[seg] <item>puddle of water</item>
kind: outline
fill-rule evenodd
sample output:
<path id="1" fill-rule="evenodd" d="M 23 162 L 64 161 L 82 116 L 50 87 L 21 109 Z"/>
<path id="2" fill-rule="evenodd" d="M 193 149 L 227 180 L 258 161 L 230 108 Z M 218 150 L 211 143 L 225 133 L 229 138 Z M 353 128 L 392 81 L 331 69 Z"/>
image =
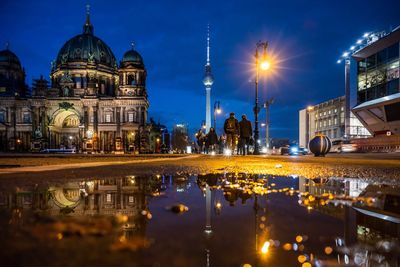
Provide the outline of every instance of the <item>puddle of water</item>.
<path id="1" fill-rule="evenodd" d="M 0 252 L 2 266 L 100 266 L 285 266 L 399 266 L 400 206 L 399 186 L 372 184 L 355 179 L 323 179 L 311 180 L 300 177 L 277 177 L 229 173 L 186 176 L 182 175 L 166 176 L 162 175 L 142 177 L 131 176 L 105 179 L 87 179 L 83 181 L 54 182 L 48 181 L 38 184 L 4 181 L 0 182 L 0 243 L 4 245 Z"/>

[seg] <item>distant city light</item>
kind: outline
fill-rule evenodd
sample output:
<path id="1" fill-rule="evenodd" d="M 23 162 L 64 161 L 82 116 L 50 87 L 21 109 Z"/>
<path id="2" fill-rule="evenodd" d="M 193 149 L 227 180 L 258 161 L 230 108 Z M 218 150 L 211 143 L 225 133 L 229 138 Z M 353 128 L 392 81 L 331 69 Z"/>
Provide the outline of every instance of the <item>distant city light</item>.
<path id="1" fill-rule="evenodd" d="M 226 149 L 228 148 L 224 149 L 224 153 L 222 153 L 226 156 L 231 156 L 232 154 L 232 150 L 230 149 Z"/>

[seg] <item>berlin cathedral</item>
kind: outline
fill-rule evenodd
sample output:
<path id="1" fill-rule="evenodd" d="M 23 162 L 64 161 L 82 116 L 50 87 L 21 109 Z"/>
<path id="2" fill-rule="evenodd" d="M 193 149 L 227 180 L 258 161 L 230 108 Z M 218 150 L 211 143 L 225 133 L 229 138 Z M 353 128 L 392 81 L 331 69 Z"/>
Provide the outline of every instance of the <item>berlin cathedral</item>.
<path id="1" fill-rule="evenodd" d="M 34 151 L 66 149 L 90 153 L 95 152 L 116 153 L 145 151 L 149 132 L 146 122 L 149 104 L 146 87 L 146 70 L 141 55 L 133 48 L 125 53 L 119 64 L 109 46 L 99 38 L 94 35 L 94 28 L 90 20 L 90 15 L 87 10 L 86 20 L 83 26 L 83 32 L 67 41 L 61 48 L 56 58 L 52 63 L 49 82 L 44 77 L 34 80 L 31 91 L 25 83 L 25 73 L 19 58 L 7 48 L 0 52 L 0 151 Z"/>

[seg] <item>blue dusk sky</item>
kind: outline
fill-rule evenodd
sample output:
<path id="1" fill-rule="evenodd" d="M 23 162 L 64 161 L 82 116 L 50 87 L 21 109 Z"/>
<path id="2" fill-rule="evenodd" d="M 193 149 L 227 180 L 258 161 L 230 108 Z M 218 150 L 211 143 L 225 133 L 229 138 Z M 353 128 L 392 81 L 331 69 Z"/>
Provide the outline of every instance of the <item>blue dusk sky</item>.
<path id="1" fill-rule="evenodd" d="M 202 82 L 206 57 L 206 43 L 207 23 L 211 29 L 211 61 L 215 82 L 211 90 L 212 104 L 219 99 L 223 112 L 216 120 L 219 129 L 230 112 L 235 112 L 239 118 L 241 114 L 246 114 L 253 121 L 254 91 L 254 54 L 257 41 L 269 41 L 268 53 L 275 63 L 271 71 L 262 75 L 260 82 L 260 103 L 273 96 L 275 102 L 271 108 L 271 137 L 298 139 L 298 111 L 310 104 L 315 104 L 344 94 L 344 66 L 336 63 L 341 54 L 366 32 L 388 30 L 400 24 L 400 1 L 392 0 L 371 1 L 365 0 L 330 1 L 326 0 L 280 1 L 177 0 L 131 1 L 117 0 L 113 1 L 91 0 L 91 20 L 94 27 L 94 34 L 107 43 L 119 61 L 133 40 L 136 44 L 136 49 L 143 57 L 148 72 L 147 87 L 150 103 L 149 116 L 171 128 L 175 123 L 187 123 L 192 133 L 205 119 L 205 90 Z M 56 58 L 59 50 L 67 40 L 80 33 L 85 19 L 85 6 L 88 1 L 4 0 L 0 2 L 0 43 L 5 47 L 6 42 L 10 42 L 10 49 L 18 55 L 26 71 L 29 87 L 33 79 L 43 75 L 48 79 L 50 71 L 50 62 Z M 265 121 L 265 109 L 260 112 L 260 120 Z M 353 70 L 352 85 L 355 91 L 355 78 Z"/>

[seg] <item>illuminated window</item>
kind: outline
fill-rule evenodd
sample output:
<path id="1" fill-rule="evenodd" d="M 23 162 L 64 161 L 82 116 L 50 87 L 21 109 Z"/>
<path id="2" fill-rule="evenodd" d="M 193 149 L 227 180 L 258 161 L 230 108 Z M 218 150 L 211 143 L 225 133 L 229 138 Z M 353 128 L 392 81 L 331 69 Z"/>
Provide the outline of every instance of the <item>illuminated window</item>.
<path id="1" fill-rule="evenodd" d="M 111 202 L 112 201 L 112 197 L 111 194 L 107 194 L 106 197 L 106 202 Z"/>
<path id="2" fill-rule="evenodd" d="M 128 203 L 133 203 L 134 201 L 134 197 L 133 196 L 129 196 L 128 201 L 130 202 Z"/>
<path id="3" fill-rule="evenodd" d="M 337 122 L 337 118 L 334 118 L 334 123 L 336 126 Z"/>
<path id="4" fill-rule="evenodd" d="M 329 116 L 331 114 L 331 110 L 329 110 L 328 112 Z"/>
<path id="5" fill-rule="evenodd" d="M 30 112 L 24 112 L 23 115 L 23 123 L 30 123 L 31 121 L 31 119 Z"/>
<path id="6" fill-rule="evenodd" d="M 334 113 L 337 113 L 337 109 L 334 109 Z"/>
<path id="7" fill-rule="evenodd" d="M 105 116 L 105 122 L 110 123 L 111 121 L 111 114 L 110 113 L 106 113 Z"/>
<path id="8" fill-rule="evenodd" d="M 332 122 L 330 118 L 328 122 L 328 123 L 330 127 L 332 123 L 330 122 Z"/>
<path id="9" fill-rule="evenodd" d="M 128 122 L 134 122 L 134 113 L 133 112 L 129 112 L 128 115 Z"/>

